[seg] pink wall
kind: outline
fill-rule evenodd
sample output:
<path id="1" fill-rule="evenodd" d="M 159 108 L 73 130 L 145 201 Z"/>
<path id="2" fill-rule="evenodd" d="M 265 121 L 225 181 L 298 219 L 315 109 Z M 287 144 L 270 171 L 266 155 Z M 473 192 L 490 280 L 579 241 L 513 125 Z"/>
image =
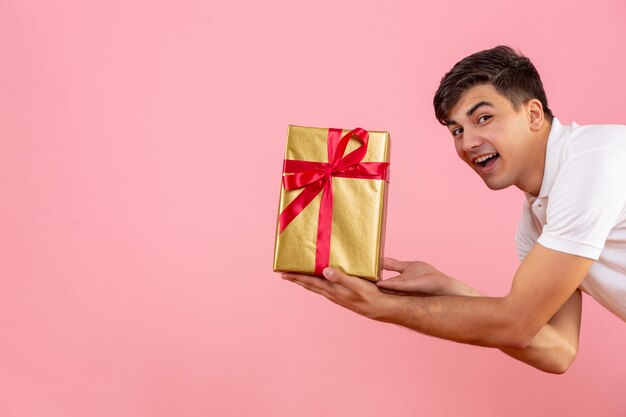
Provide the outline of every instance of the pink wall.
<path id="1" fill-rule="evenodd" d="M 271 271 L 274 231 L 286 124 L 389 130 L 394 140 L 386 255 L 427 261 L 492 295 L 503 295 L 517 266 L 512 237 L 522 196 L 516 189 L 493 193 L 456 158 L 449 135 L 433 118 L 432 95 L 443 73 L 466 54 L 503 43 L 517 47 L 533 59 L 543 77 L 551 106 L 562 121 L 626 123 L 624 68 L 626 64 L 625 2 L 617 0 L 572 3 L 529 0 L 506 8 L 500 1 L 394 2 L 344 0 L 239 2 L 113 0 L 108 2 L 2 0 L 0 14 L 0 415 L 9 417 L 190 416 L 471 416 L 625 415 L 626 326 L 586 296 L 579 358 L 565 376 L 544 375 L 493 350 L 455 344 L 361 318 L 285 281 Z"/>

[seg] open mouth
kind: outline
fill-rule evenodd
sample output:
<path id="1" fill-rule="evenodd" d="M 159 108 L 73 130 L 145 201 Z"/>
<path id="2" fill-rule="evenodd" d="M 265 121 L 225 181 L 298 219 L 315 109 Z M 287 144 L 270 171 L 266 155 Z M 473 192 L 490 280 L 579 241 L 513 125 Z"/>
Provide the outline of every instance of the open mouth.
<path id="1" fill-rule="evenodd" d="M 481 156 L 475 159 L 474 160 L 473 162 L 480 167 L 485 168 L 490 166 L 494 163 L 496 162 L 500 155 L 497 153 L 491 153 L 493 154 L 489 154 Z"/>

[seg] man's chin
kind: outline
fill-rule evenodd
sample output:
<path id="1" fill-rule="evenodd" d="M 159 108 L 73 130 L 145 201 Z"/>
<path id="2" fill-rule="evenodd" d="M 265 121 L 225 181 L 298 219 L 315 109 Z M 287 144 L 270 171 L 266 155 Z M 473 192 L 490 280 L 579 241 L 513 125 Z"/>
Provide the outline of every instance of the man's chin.
<path id="1" fill-rule="evenodd" d="M 483 179 L 484 182 L 486 186 L 490 189 L 495 191 L 505 189 L 511 186 L 511 184 L 505 182 L 491 181 Z"/>

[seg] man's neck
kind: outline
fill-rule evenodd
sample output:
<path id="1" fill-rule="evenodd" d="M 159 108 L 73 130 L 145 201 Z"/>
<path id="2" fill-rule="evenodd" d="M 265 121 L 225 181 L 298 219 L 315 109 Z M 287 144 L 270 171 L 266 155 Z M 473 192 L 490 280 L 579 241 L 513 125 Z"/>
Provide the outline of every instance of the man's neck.
<path id="1" fill-rule="evenodd" d="M 533 155 L 537 155 L 529 162 L 530 169 L 528 175 L 523 184 L 519 184 L 518 188 L 534 197 L 538 197 L 540 193 L 544 175 L 545 169 L 548 139 L 551 129 L 552 123 L 546 120 L 541 129 L 536 132 L 536 136 L 532 143 L 535 148 Z"/>

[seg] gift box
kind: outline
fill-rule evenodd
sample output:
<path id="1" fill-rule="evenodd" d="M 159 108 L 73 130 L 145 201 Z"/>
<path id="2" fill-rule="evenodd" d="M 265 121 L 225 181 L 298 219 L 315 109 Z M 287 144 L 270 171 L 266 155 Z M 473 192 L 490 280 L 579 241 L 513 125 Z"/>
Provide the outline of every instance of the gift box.
<path id="1" fill-rule="evenodd" d="M 389 172 L 389 159 L 390 145 L 388 132 L 369 132 L 360 128 L 349 130 L 294 126 L 290 125 L 288 131 L 279 204 L 274 256 L 274 271 L 321 275 L 324 268 L 330 266 L 339 269 L 348 274 L 374 281 L 381 279 Z"/>

